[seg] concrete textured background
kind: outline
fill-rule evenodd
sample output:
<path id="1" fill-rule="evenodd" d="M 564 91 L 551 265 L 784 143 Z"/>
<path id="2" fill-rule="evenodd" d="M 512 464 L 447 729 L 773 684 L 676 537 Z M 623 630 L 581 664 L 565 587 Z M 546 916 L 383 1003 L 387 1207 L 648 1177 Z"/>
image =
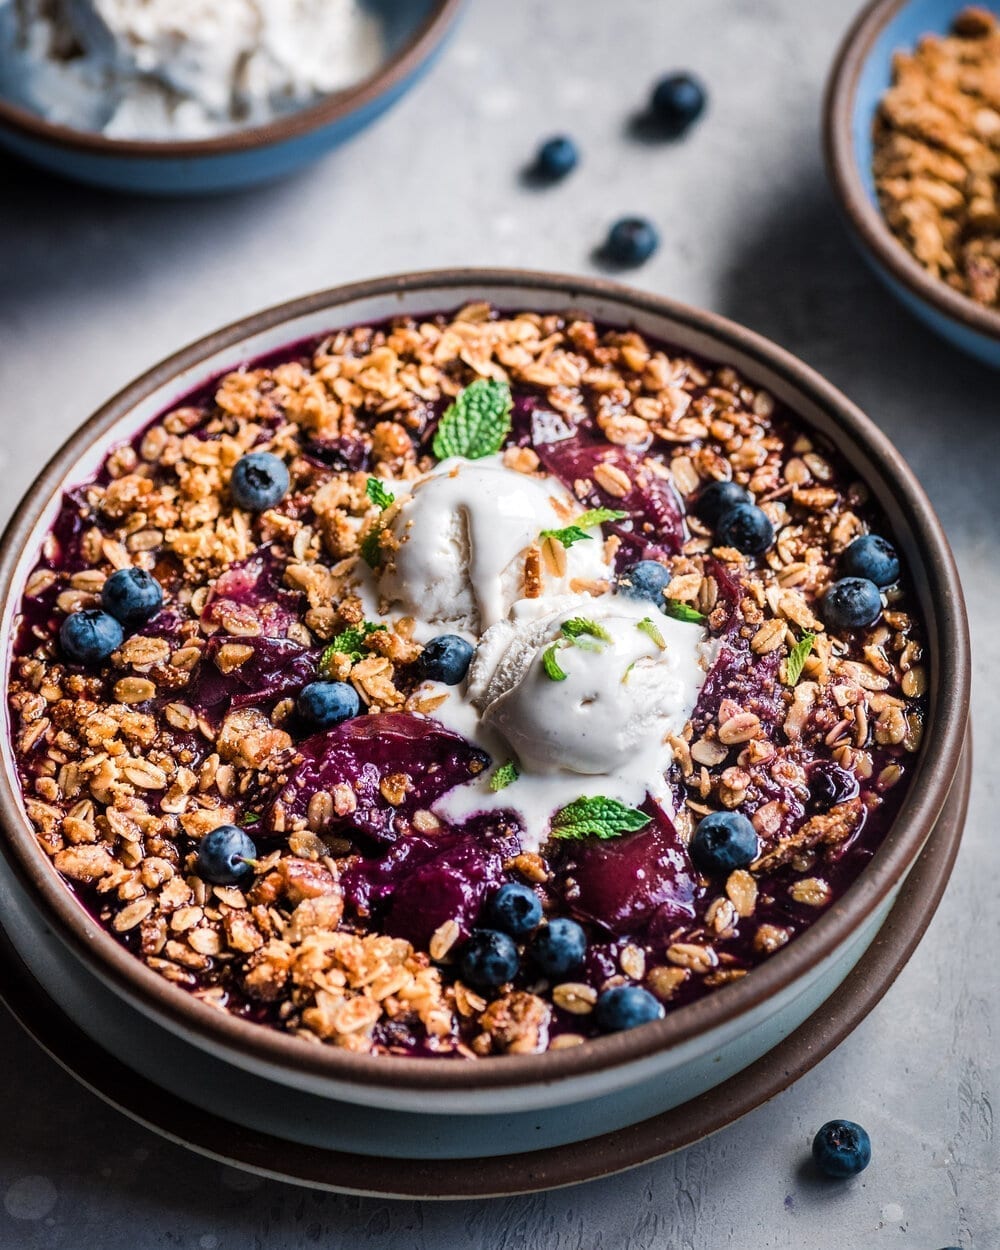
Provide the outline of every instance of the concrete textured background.
<path id="1" fill-rule="evenodd" d="M 995 557 L 1000 450 L 997 376 L 952 352 L 897 309 L 851 249 L 825 186 L 817 138 L 821 88 L 836 45 L 858 6 L 851 0 L 555 0 L 472 0 L 459 31 L 431 76 L 367 135 L 291 182 L 254 193 L 199 202 L 142 202 L 76 189 L 0 160 L 0 457 L 5 515 L 59 440 L 110 393 L 166 353 L 233 317 L 306 291 L 378 273 L 459 263 L 495 263 L 589 272 L 591 250 L 616 215 L 640 211 L 659 223 L 664 246 L 633 282 L 727 314 L 774 338 L 826 373 L 895 438 L 937 504 L 961 565 L 975 630 L 977 771 L 965 845 L 948 895 L 918 954 L 886 998 L 848 1041 L 797 1086 L 709 1142 L 623 1177 L 545 1196 L 454 1205 L 383 1202 L 319 1194 L 234 1173 L 153 1137 L 81 1090 L 0 1016 L 0 1246 L 33 1250 L 132 1250 L 166 1246 L 195 1250 L 431 1247 L 686 1250 L 872 1247 L 998 1246 L 1000 1150 L 992 1106 L 1000 1094 L 999 839 L 996 835 L 1000 578 Z M 676 66 L 698 70 L 712 92 L 710 115 L 685 144 L 653 148 L 626 140 L 625 122 L 657 75 Z M 798 1170 L 815 1127 L 834 1114 L 859 1119 L 874 1135 L 875 1163 L 850 1186 L 818 1186 Z M 544 194 L 520 188 L 516 173 L 539 139 L 563 128 L 579 138 L 585 158 L 574 178 Z"/>

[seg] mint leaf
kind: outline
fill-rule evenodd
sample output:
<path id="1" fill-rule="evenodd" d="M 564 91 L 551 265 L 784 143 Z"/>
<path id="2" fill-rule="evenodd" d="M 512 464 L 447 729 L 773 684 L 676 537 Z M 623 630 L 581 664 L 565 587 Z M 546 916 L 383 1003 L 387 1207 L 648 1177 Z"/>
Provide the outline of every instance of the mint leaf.
<path id="1" fill-rule="evenodd" d="M 617 800 L 602 796 L 580 797 L 556 812 L 552 819 L 550 832 L 553 838 L 563 840 L 581 839 L 592 836 L 603 840 L 618 837 L 624 833 L 638 830 L 646 826 L 651 819 L 648 815 Z"/>
<path id="2" fill-rule="evenodd" d="M 241 824 L 245 827 L 258 824 L 261 818 L 259 813 L 255 811 L 249 810 L 243 813 Z"/>
<path id="3" fill-rule="evenodd" d="M 628 512 L 603 507 L 599 507 L 585 512 L 576 520 L 575 524 L 583 529 L 591 528 L 611 521 L 624 519 L 628 516 Z"/>
<path id="4" fill-rule="evenodd" d="M 554 681 L 562 681 L 566 679 L 567 675 L 558 662 L 556 655 L 559 645 L 557 641 L 548 647 L 542 656 L 543 668 L 548 678 Z"/>
<path id="5" fill-rule="evenodd" d="M 433 440 L 432 448 L 435 456 L 442 460 L 454 456 L 476 459 L 490 455 L 500 450 L 511 427 L 512 396 L 508 383 L 481 377 L 464 389 L 442 416 Z"/>
<path id="6" fill-rule="evenodd" d="M 580 617 L 573 617 L 561 624 L 561 631 L 564 636 L 579 645 L 579 640 L 582 636 L 586 635 L 602 641 L 611 642 L 612 638 L 608 630 L 598 623 L 589 619 Z"/>
<path id="7" fill-rule="evenodd" d="M 364 621 L 357 625 L 349 628 L 336 636 L 324 650 L 319 660 L 319 669 L 321 673 L 328 672 L 334 654 L 346 654 L 353 663 L 364 658 L 363 642 L 371 633 L 388 628 L 385 624 Z"/>
<path id="8" fill-rule="evenodd" d="M 586 529 L 598 526 L 606 522 L 625 518 L 629 514 L 617 510 L 601 507 L 584 512 L 574 523 L 560 529 L 546 529 L 541 531 L 541 538 L 552 538 L 561 543 L 563 547 L 568 548 L 578 541 L 591 540 L 593 535 L 585 533 Z"/>
<path id="9" fill-rule="evenodd" d="M 381 545 L 380 541 L 383 528 L 380 524 L 376 524 L 361 540 L 359 548 L 362 557 L 371 569 L 376 569 L 381 559 Z"/>
<path id="10" fill-rule="evenodd" d="M 389 491 L 379 479 L 374 477 L 369 477 L 366 486 L 366 493 L 370 501 L 383 511 L 395 501 L 395 495 Z"/>
<path id="11" fill-rule="evenodd" d="M 513 760 L 509 760 L 495 770 L 489 782 L 490 791 L 496 792 L 505 788 L 514 782 L 520 774 L 517 765 Z"/>
<path id="12" fill-rule="evenodd" d="M 807 632 L 791 649 L 785 663 L 785 684 L 789 686 L 795 686 L 800 679 L 805 663 L 811 652 L 815 641 L 815 635 Z"/>
<path id="13" fill-rule="evenodd" d="M 665 650 L 667 644 L 661 632 L 653 620 L 649 617 L 645 617 L 636 624 L 637 629 L 649 636 L 655 644 L 661 650 Z"/>
<path id="14" fill-rule="evenodd" d="M 705 615 L 683 602 L 667 599 L 663 610 L 665 615 L 679 621 L 698 624 L 702 623 L 707 619 Z"/>

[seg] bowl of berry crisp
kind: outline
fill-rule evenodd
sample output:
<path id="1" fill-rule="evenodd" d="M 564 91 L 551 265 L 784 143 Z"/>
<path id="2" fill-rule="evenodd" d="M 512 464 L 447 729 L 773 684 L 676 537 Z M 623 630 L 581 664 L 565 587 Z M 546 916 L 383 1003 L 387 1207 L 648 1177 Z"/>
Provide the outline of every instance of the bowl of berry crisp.
<path id="1" fill-rule="evenodd" d="M 321 293 L 245 319 L 179 352 L 113 398 L 58 451 L 15 512 L 0 550 L 6 682 L 0 887 L 6 936 L 32 975 L 94 1042 L 163 1089 L 233 1123 L 381 1158 L 495 1155 L 584 1140 L 683 1104 L 747 1068 L 834 997 L 879 930 L 936 823 L 962 803 L 952 786 L 966 747 L 970 657 L 961 587 L 938 519 L 897 450 L 846 398 L 782 349 L 723 319 L 606 281 L 509 271 L 457 270 L 383 278 Z"/>

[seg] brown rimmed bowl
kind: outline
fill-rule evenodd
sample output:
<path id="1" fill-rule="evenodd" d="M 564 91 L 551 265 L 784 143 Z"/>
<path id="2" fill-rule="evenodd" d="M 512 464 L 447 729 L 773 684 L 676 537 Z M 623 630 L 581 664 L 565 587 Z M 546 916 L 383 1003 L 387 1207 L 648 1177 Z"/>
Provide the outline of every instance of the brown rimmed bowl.
<path id="1" fill-rule="evenodd" d="M 155 195 L 183 195 L 219 192 L 274 181 L 311 162 L 358 133 L 396 102 L 430 67 L 460 11 L 463 0 L 370 0 L 370 6 L 384 22 L 387 55 L 376 72 L 353 86 L 265 124 L 198 140 L 156 141 L 118 139 L 54 124 L 0 95 L 0 145 L 27 161 L 68 178 L 116 190 Z"/>
<path id="2" fill-rule="evenodd" d="M 362 1104 L 398 1122 L 399 1133 L 366 1141 L 362 1153 L 435 1153 L 434 1122 L 464 1119 L 481 1137 L 492 1120 L 504 1120 L 509 1133 L 487 1132 L 492 1154 L 512 1152 L 543 1122 L 551 1144 L 563 1144 L 620 1128 L 699 1096 L 768 1053 L 832 995 L 877 935 L 904 881 L 948 803 L 967 728 L 970 678 L 969 645 L 962 591 L 947 541 L 923 491 L 892 444 L 855 406 L 814 372 L 772 343 L 724 319 L 605 281 L 513 271 L 453 270 L 383 278 L 316 294 L 245 319 L 181 351 L 130 385 L 89 420 L 57 453 L 21 502 L 0 545 L 0 584 L 5 602 L 2 635 L 8 648 L 24 584 L 66 487 L 90 478 L 111 446 L 122 442 L 202 381 L 288 344 L 341 327 L 487 300 L 502 308 L 544 312 L 577 311 L 603 323 L 631 327 L 711 360 L 729 363 L 784 402 L 805 426 L 836 446 L 885 511 L 909 569 L 928 637 L 930 705 L 923 747 L 898 817 L 875 856 L 848 891 L 802 935 L 745 978 L 636 1031 L 603 1037 L 574 1049 L 474 1061 L 366 1056 L 304 1042 L 222 1013 L 166 982 L 120 946 L 81 906 L 41 851 L 26 818 L 12 758 L 9 715 L 2 743 L 0 881 L 20 903 L 4 909 L 4 925 L 22 956 L 52 958 L 42 980 L 53 999 L 67 1005 L 73 1001 L 74 974 L 83 966 L 128 1007 L 231 1070 L 247 1070 L 312 1097 L 316 1105 Z M 110 1027 L 100 1042 L 141 1072 L 151 1061 L 149 1049 L 79 1003 L 76 1022 L 89 1033 Z M 365 1136 L 368 1116 L 326 1116 L 327 1130 Z M 405 1125 L 426 1124 L 424 1136 Z"/>

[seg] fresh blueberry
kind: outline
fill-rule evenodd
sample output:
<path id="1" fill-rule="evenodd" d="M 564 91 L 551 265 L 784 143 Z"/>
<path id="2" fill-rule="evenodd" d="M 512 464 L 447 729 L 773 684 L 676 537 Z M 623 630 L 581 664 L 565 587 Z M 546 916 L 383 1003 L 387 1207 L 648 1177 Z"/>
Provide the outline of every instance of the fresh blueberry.
<path id="1" fill-rule="evenodd" d="M 538 968 L 545 975 L 551 978 L 561 977 L 580 967 L 586 954 L 587 946 L 586 936 L 581 926 L 568 918 L 555 918 L 537 932 L 531 946 L 531 953 Z"/>
<path id="2" fill-rule="evenodd" d="M 594 1014 L 597 1025 L 603 1032 L 613 1032 L 627 1030 L 664 1017 L 664 1009 L 660 1002 L 648 991 L 638 986 L 628 985 L 618 985 L 604 991 L 597 998 Z"/>
<path id="3" fill-rule="evenodd" d="M 252 452 L 243 456 L 233 468 L 230 483 L 230 491 L 233 499 L 240 508 L 255 512 L 264 511 L 277 505 L 289 489 L 290 479 L 287 467 L 278 457 L 268 452 Z"/>
<path id="4" fill-rule="evenodd" d="M 689 844 L 691 857 L 697 868 L 709 876 L 727 874 L 736 869 L 745 868 L 756 859 L 759 852 L 759 842 L 755 829 L 748 818 L 737 812 L 726 811 L 711 813 L 700 821 Z"/>
<path id="5" fill-rule="evenodd" d="M 828 1176 L 840 1179 L 851 1177 L 863 1171 L 871 1162 L 871 1143 L 869 1135 L 859 1124 L 846 1120 L 833 1120 L 821 1126 L 812 1143 L 813 1158 L 819 1170 Z"/>
<path id="6" fill-rule="evenodd" d="M 834 632 L 854 630 L 870 625 L 877 620 L 882 610 L 881 594 L 874 582 L 862 577 L 847 577 L 834 582 L 825 593 L 820 603 L 820 613 L 828 629 Z"/>
<path id="7" fill-rule="evenodd" d="M 707 525 L 714 529 L 724 514 L 740 504 L 753 504 L 753 496 L 743 487 L 732 481 L 712 481 L 700 491 L 694 501 L 692 509 L 695 515 Z"/>
<path id="8" fill-rule="evenodd" d="M 124 640 L 124 633 L 121 623 L 108 613 L 98 609 L 85 609 L 67 616 L 60 627 L 59 636 L 62 649 L 67 658 L 73 662 L 83 664 L 98 663 L 106 659 L 121 646 Z"/>
<path id="9" fill-rule="evenodd" d="M 821 761 L 812 768 L 809 778 L 810 806 L 820 812 L 827 812 L 834 806 L 856 796 L 859 788 L 858 783 L 854 775 L 829 761 Z"/>
<path id="10" fill-rule="evenodd" d="M 537 154 L 533 172 L 541 179 L 554 182 L 562 179 L 574 169 L 579 160 L 579 152 L 573 140 L 566 136 L 556 136 L 543 143 Z"/>
<path id="11" fill-rule="evenodd" d="M 461 959 L 461 971 L 464 979 L 478 988 L 495 988 L 513 979 L 518 970 L 519 962 L 517 947 L 509 935 L 496 930 L 481 929 L 473 932 L 464 948 Z"/>
<path id="12" fill-rule="evenodd" d="M 659 236 L 655 227 L 647 219 L 630 217 L 621 219 L 614 223 L 610 229 L 602 251 L 605 260 L 616 266 L 631 268 L 640 266 L 652 256 L 659 246 Z"/>
<path id="13" fill-rule="evenodd" d="M 839 571 L 842 576 L 865 578 L 881 588 L 893 585 L 900 578 L 900 563 L 894 547 L 885 539 L 878 535 L 868 534 L 855 539 L 842 554 L 839 561 Z"/>
<path id="14" fill-rule="evenodd" d="M 770 547 L 774 539 L 774 528 L 769 518 L 761 509 L 752 504 L 741 503 L 723 513 L 715 527 L 715 536 L 719 546 L 732 547 L 748 555 L 760 555 Z"/>
<path id="15" fill-rule="evenodd" d="M 487 912 L 490 921 L 498 929 L 517 939 L 527 938 L 542 921 L 542 906 L 535 892 L 525 885 L 518 883 L 507 883 L 496 892 L 488 903 Z"/>
<path id="16" fill-rule="evenodd" d="M 438 681 L 448 685 L 457 685 L 464 680 L 474 653 L 473 645 L 458 635 L 445 634 L 437 636 L 428 642 L 418 660 L 418 671 L 424 679 Z"/>
<path id="17" fill-rule="evenodd" d="M 618 592 L 630 598 L 649 600 L 662 609 L 664 605 L 664 592 L 671 578 L 669 570 L 662 564 L 654 560 L 642 560 L 622 572 L 618 581 Z"/>
<path id="18" fill-rule="evenodd" d="M 346 682 L 328 681 L 316 681 L 308 684 L 300 691 L 297 701 L 297 710 L 304 719 L 320 728 L 331 728 L 359 714 L 360 700 L 355 688 Z"/>
<path id="19" fill-rule="evenodd" d="M 199 845 L 196 867 L 199 876 L 214 884 L 224 885 L 235 884 L 248 878 L 253 873 L 252 865 L 247 862 L 257 859 L 256 845 L 243 829 L 233 825 L 222 825 L 205 835 Z"/>
<path id="20" fill-rule="evenodd" d="M 705 88 L 697 78 L 687 73 L 675 73 L 661 79 L 654 88 L 650 102 L 650 113 L 666 133 L 673 137 L 683 134 L 699 117 L 704 111 L 707 99 Z"/>
<path id="21" fill-rule="evenodd" d="M 144 623 L 160 610 L 163 600 L 163 591 L 158 581 L 148 572 L 135 566 L 118 570 L 109 577 L 103 586 L 101 600 L 104 609 L 125 625 L 132 626 Z"/>

